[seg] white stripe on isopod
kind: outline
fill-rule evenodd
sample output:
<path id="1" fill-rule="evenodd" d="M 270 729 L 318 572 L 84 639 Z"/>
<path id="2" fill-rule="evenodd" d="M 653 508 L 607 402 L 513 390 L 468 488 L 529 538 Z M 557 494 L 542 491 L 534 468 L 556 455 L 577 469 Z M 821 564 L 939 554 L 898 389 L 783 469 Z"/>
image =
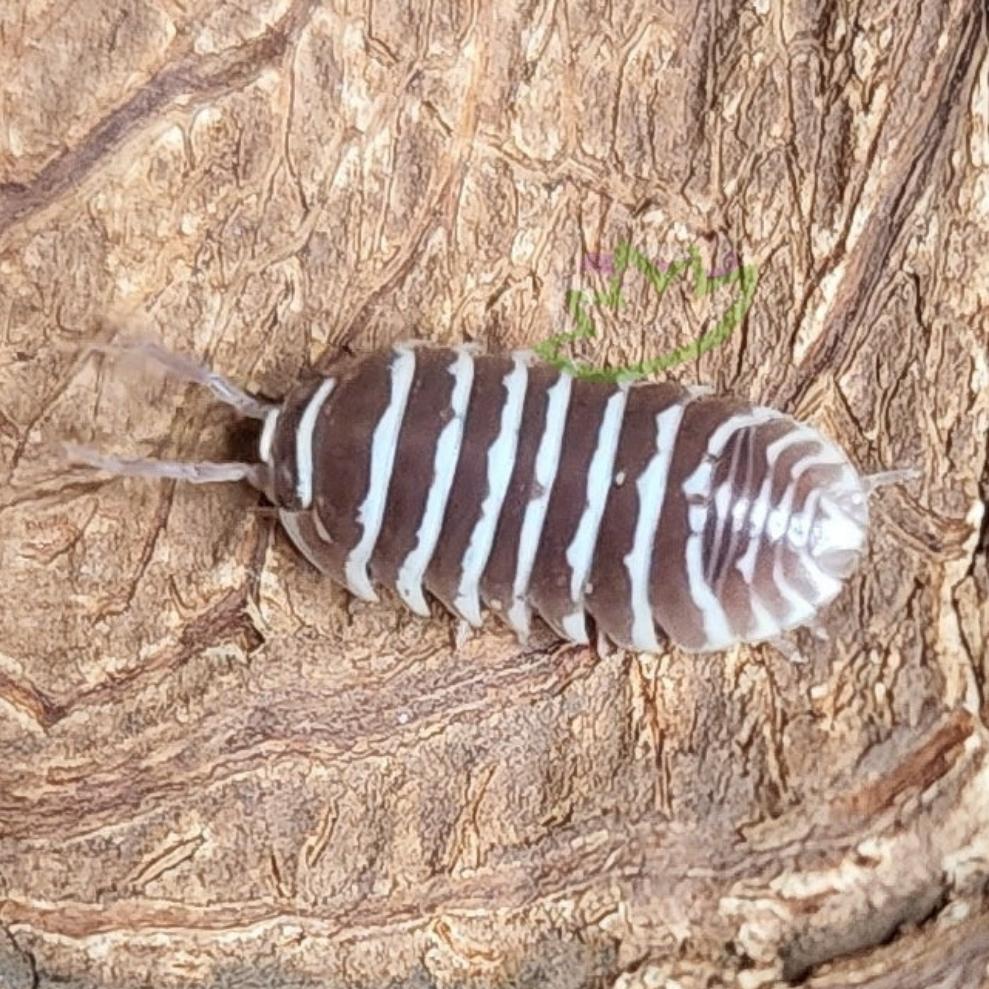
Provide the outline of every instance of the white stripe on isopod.
<path id="1" fill-rule="evenodd" d="M 320 410 L 335 386 L 335 379 L 329 377 L 320 384 L 307 404 L 300 419 L 296 435 L 296 494 L 302 509 L 308 509 L 312 504 L 313 481 L 313 436 L 316 423 Z"/>
<path id="2" fill-rule="evenodd" d="M 259 458 L 261 462 L 270 466 L 271 462 L 272 446 L 275 433 L 280 413 L 280 407 L 275 407 L 266 414 L 259 442 Z"/>
<path id="3" fill-rule="evenodd" d="M 693 533 L 687 539 L 685 555 L 688 583 L 691 598 L 701 614 L 705 639 L 704 650 L 727 648 L 735 639 L 722 604 L 704 579 L 703 572 L 702 545 L 703 534 Z"/>
<path id="4" fill-rule="evenodd" d="M 429 616 L 429 609 L 422 590 L 422 581 L 440 536 L 444 514 L 455 475 L 463 437 L 465 419 L 474 375 L 474 361 L 468 349 L 461 348 L 456 359 L 448 370 L 455 379 L 450 402 L 452 417 L 444 427 L 437 442 L 432 478 L 421 522 L 416 535 L 416 546 L 404 559 L 398 571 L 396 586 L 397 592 L 413 611 L 424 616 Z"/>
<path id="5" fill-rule="evenodd" d="M 473 529 L 462 562 L 461 576 L 454 604 L 457 610 L 471 625 L 480 626 L 483 620 L 480 612 L 479 583 L 491 551 L 498 521 L 515 464 L 520 428 L 528 378 L 527 357 L 518 353 L 513 356 L 514 367 L 502 380 L 506 395 L 501 417 L 498 435 L 487 452 L 487 491 L 481 506 L 480 516 Z"/>
<path id="6" fill-rule="evenodd" d="M 656 652 L 659 648 L 652 612 L 650 597 L 650 575 L 656 532 L 665 495 L 670 464 L 677 434 L 683 417 L 684 405 L 678 404 L 656 415 L 656 452 L 637 480 L 638 508 L 632 549 L 624 558 L 630 581 L 630 602 L 632 617 L 631 642 L 637 650 Z"/>
<path id="7" fill-rule="evenodd" d="M 379 420 L 373 434 L 371 449 L 369 481 L 365 499 L 358 510 L 357 517 L 362 527 L 362 537 L 348 555 L 344 569 L 346 582 L 352 593 L 364 600 L 377 601 L 377 596 L 370 581 L 368 567 L 381 527 L 401 427 L 415 370 L 416 360 L 413 349 L 403 346 L 397 346 L 390 368 L 391 387 L 389 404 Z"/>
<path id="8" fill-rule="evenodd" d="M 585 585 L 592 565 L 597 536 L 609 491 L 613 483 L 614 462 L 621 433 L 628 388 L 625 384 L 608 399 L 598 433 L 596 447 L 587 472 L 586 503 L 573 538 L 566 551 L 566 559 L 571 568 L 570 583 L 570 598 L 576 608 L 563 618 L 562 625 L 565 632 L 572 641 L 586 644 L 588 640 L 583 602 Z"/>
<path id="9" fill-rule="evenodd" d="M 547 392 L 547 405 L 546 420 L 537 451 L 534 469 L 534 495 L 527 503 L 520 532 L 515 574 L 513 582 L 512 601 L 506 612 L 506 619 L 522 640 L 528 636 L 530 624 L 530 610 L 527 599 L 529 583 L 545 520 L 548 505 L 559 466 L 573 379 L 569 374 L 561 373 L 557 381 Z"/>
<path id="10" fill-rule="evenodd" d="M 767 408 L 757 407 L 750 411 L 732 416 L 719 425 L 709 436 L 705 454 L 698 465 L 682 484 L 683 495 L 692 500 L 687 509 L 689 530 L 685 548 L 685 563 L 690 596 L 701 615 L 705 639 L 705 649 L 723 648 L 731 644 L 735 637 L 721 601 L 705 578 L 703 556 L 703 533 L 706 525 L 715 458 L 719 456 L 735 433 L 780 418 L 779 414 Z M 768 512 L 769 479 L 763 489 Z"/>

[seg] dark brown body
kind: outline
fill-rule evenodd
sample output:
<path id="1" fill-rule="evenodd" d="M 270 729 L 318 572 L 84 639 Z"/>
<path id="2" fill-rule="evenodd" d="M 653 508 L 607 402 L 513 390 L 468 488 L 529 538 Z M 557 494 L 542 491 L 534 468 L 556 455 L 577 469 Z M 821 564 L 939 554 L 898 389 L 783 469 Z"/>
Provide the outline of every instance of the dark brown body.
<path id="1" fill-rule="evenodd" d="M 564 637 L 587 642 L 586 613 L 606 638 L 629 648 L 656 649 L 667 635 L 687 649 L 702 650 L 763 638 L 805 621 L 835 593 L 841 581 L 821 567 L 807 541 L 791 535 L 815 524 L 813 496 L 847 509 L 848 525 L 835 537 L 857 550 L 857 527 L 865 535 L 856 474 L 839 451 L 808 426 L 737 400 L 699 395 L 673 383 L 624 385 L 575 379 L 526 355 L 486 356 L 453 349 L 409 346 L 339 362 L 324 378 L 295 389 L 274 416 L 262 457 L 274 475 L 274 496 L 288 531 L 314 565 L 364 598 L 374 598 L 376 584 L 395 588 L 413 609 L 426 614 L 425 591 L 472 624 L 479 623 L 481 603 L 502 616 L 523 637 L 533 612 Z"/>

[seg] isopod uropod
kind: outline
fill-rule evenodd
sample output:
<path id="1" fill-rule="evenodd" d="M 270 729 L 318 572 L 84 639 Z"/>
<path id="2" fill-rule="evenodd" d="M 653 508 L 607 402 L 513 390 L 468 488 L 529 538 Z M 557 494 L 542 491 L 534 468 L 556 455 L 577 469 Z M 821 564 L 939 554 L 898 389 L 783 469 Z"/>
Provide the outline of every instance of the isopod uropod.
<path id="1" fill-rule="evenodd" d="M 473 627 L 482 622 L 482 606 L 497 613 L 524 641 L 534 614 L 566 640 L 589 642 L 588 615 L 599 636 L 635 651 L 656 652 L 667 638 L 684 650 L 698 652 L 775 639 L 784 631 L 809 623 L 839 592 L 863 552 L 868 528 L 868 494 L 876 485 L 900 478 L 902 471 L 863 479 L 840 448 L 812 427 L 768 408 L 670 383 L 606 382 L 573 377 L 522 352 L 485 356 L 470 349 L 407 344 L 336 362 L 325 375 L 299 384 L 277 405 L 255 399 L 219 375 L 148 342 L 130 346 L 181 378 L 209 386 L 217 397 L 261 422 L 257 463 L 186 463 L 110 457 L 73 447 L 73 459 L 120 474 L 166 477 L 202 482 L 246 479 L 274 502 L 288 535 L 312 564 L 364 600 L 376 600 L 378 586 L 391 587 L 416 614 L 429 615 L 427 593 Z"/>

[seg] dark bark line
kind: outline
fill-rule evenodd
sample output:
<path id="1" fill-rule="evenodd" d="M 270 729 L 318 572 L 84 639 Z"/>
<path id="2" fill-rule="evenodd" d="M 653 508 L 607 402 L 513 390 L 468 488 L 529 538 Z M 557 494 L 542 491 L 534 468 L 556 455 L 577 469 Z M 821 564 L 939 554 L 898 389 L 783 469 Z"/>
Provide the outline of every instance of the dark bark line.
<path id="1" fill-rule="evenodd" d="M 79 144 L 66 150 L 42 168 L 30 183 L 0 185 L 0 239 L 12 228 L 51 206 L 80 184 L 139 127 L 183 99 L 192 98 L 200 101 L 243 86 L 285 53 L 315 9 L 318 0 L 295 0 L 291 8 L 270 31 L 230 53 L 202 56 L 183 54 L 175 61 L 164 66 L 122 104 L 97 123 Z"/>

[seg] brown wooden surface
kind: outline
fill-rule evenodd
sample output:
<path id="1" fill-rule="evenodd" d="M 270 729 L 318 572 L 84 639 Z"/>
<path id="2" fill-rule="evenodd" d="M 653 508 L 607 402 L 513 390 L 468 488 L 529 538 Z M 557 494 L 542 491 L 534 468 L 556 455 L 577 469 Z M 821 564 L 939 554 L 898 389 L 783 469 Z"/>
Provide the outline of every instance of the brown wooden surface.
<path id="1" fill-rule="evenodd" d="M 989 66 L 984 8 L 974 0 L 921 4 L 791 2 L 335 4 L 304 0 L 10 0 L 0 8 L 0 975 L 2 987 L 581 987 L 691 989 L 780 985 L 974 988 L 989 983 L 989 814 L 986 504 L 989 409 Z M 77 348 L 134 323 L 270 396 L 335 352 L 413 336 L 502 347 L 532 344 L 569 327 L 564 292 L 605 282 L 579 270 L 584 251 L 612 251 L 622 239 L 659 261 L 712 250 L 714 233 L 760 271 L 753 308 L 724 345 L 670 373 L 799 413 L 840 439 L 864 471 L 916 465 L 924 478 L 879 496 L 868 561 L 826 618 L 831 644 L 803 637 L 804 667 L 760 647 L 715 656 L 605 657 L 543 641 L 524 651 L 494 626 L 454 653 L 450 622 L 352 602 L 305 567 L 250 490 L 107 480 L 56 464 L 50 450 L 61 438 L 162 455 L 222 457 L 233 445 L 230 416 L 198 391 L 115 373 Z M 579 354 L 615 364 L 695 340 L 721 313 L 731 292 L 696 300 L 684 282 L 660 297 L 630 273 L 620 308 L 593 307 L 599 337 Z"/>

